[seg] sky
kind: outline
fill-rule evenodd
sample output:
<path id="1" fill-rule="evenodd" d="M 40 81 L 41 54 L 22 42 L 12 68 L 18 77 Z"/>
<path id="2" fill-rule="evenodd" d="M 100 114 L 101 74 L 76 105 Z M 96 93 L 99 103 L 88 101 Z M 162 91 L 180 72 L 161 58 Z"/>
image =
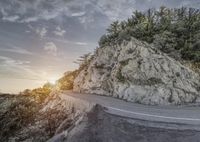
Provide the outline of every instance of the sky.
<path id="1" fill-rule="evenodd" d="M 0 92 L 16 93 L 25 89 L 28 88 L 32 89 L 40 86 L 46 82 L 57 79 L 62 76 L 63 73 L 67 71 L 73 70 L 79 66 L 73 62 L 85 53 L 93 52 L 98 46 L 98 39 L 105 33 L 106 29 L 111 22 L 117 20 L 123 20 L 131 16 L 131 13 L 135 10 L 145 11 L 149 8 L 158 8 L 161 6 L 171 7 L 169 8 L 185 6 L 200 8 L 200 0 L 1 0 L 0 3 Z"/>

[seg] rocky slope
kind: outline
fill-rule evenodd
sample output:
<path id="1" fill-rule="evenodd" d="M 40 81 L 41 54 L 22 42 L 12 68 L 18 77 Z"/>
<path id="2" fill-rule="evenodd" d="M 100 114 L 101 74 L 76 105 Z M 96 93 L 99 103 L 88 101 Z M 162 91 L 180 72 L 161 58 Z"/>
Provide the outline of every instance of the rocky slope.
<path id="1" fill-rule="evenodd" d="M 200 79 L 198 75 L 188 68 L 149 45 L 133 38 L 130 42 L 124 42 L 120 45 L 102 47 L 97 49 L 92 60 L 91 60 L 89 65 L 82 70 L 74 82 L 74 91 L 78 92 L 93 93 L 103 95 L 107 95 L 130 101 L 139 103 L 156 105 L 157 104 L 165 105 L 174 104 L 181 104 L 198 102 L 200 94 Z"/>
<path id="2" fill-rule="evenodd" d="M 0 95 L 0 142 L 44 142 L 52 137 L 61 133 L 67 129 L 74 126 L 77 121 L 85 112 L 90 110 L 93 107 L 86 102 L 83 102 L 72 98 L 66 99 L 62 99 L 57 92 L 52 92 L 49 97 L 47 97 L 44 103 L 40 105 L 35 102 L 31 96 L 26 96 L 16 95 L 18 96 L 10 95 Z"/>

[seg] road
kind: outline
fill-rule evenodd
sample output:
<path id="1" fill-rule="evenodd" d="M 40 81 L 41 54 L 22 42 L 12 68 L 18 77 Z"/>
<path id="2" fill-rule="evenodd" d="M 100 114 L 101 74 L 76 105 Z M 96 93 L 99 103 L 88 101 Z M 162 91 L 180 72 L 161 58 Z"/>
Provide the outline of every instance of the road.
<path id="1" fill-rule="evenodd" d="M 196 128 L 200 128 L 200 107 L 196 107 L 176 106 L 152 106 L 137 104 L 130 102 L 128 102 L 114 98 L 110 97 L 91 94 L 82 94 L 68 91 L 61 94 L 61 95 L 64 99 L 66 95 L 69 96 L 79 99 L 87 101 L 92 103 L 99 104 L 102 106 L 106 107 L 108 113 L 120 116 L 125 117 L 136 119 L 145 120 L 155 122 L 159 122 L 177 124 L 181 124 L 194 126 Z"/>

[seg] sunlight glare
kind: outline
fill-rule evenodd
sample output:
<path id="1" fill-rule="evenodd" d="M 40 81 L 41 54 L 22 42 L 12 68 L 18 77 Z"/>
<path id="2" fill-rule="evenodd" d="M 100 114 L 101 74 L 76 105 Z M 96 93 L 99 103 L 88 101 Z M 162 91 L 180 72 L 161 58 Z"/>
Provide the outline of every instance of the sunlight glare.
<path id="1" fill-rule="evenodd" d="M 50 82 L 52 84 L 56 84 L 57 79 L 55 78 L 50 78 L 48 82 Z"/>

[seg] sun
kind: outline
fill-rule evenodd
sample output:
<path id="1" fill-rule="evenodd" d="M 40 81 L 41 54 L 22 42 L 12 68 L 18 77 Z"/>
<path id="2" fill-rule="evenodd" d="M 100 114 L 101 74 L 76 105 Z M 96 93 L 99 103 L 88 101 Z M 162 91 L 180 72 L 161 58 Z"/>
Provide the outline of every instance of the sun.
<path id="1" fill-rule="evenodd" d="M 54 85 L 55 83 L 56 85 L 57 78 L 50 78 L 48 82 Z"/>

